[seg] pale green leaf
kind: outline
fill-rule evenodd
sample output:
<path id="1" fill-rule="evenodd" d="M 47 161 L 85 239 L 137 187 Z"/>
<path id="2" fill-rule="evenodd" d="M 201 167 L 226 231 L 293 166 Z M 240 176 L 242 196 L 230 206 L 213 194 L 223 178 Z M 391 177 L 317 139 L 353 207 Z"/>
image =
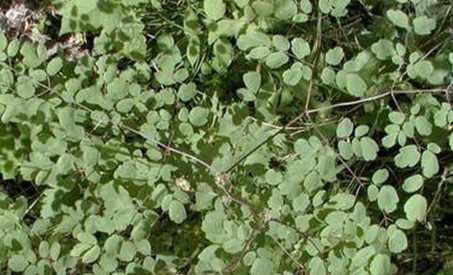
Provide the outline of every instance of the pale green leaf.
<path id="1" fill-rule="evenodd" d="M 354 132 L 354 136 L 358 138 L 363 136 L 367 134 L 369 131 L 369 126 L 365 125 L 361 125 L 357 126 Z"/>
<path id="2" fill-rule="evenodd" d="M 327 63 L 334 66 L 340 64 L 340 63 L 344 56 L 344 52 L 342 48 L 340 47 L 336 47 L 332 49 L 331 49 L 326 53 L 326 57 L 325 58 Z"/>
<path id="3" fill-rule="evenodd" d="M 352 259 L 351 263 L 351 267 L 356 268 L 363 267 L 367 267 L 368 265 L 369 260 L 373 257 L 376 252 L 373 246 L 368 246 L 361 249 L 356 253 Z"/>
<path id="4" fill-rule="evenodd" d="M 297 85 L 302 77 L 302 70 L 298 68 L 292 68 L 287 70 L 282 74 L 283 78 L 283 81 L 287 84 L 291 86 L 293 86 Z"/>
<path id="5" fill-rule="evenodd" d="M 403 184 L 403 190 L 406 192 L 410 193 L 415 192 L 421 188 L 423 184 L 424 180 L 422 176 L 419 174 L 415 174 L 417 175 L 413 175 L 406 179 Z"/>
<path id="6" fill-rule="evenodd" d="M 352 121 L 348 118 L 345 118 L 341 120 L 341 121 L 338 125 L 336 130 L 336 134 L 338 138 L 346 138 L 350 136 L 352 134 L 354 125 L 353 125 Z"/>
<path id="7" fill-rule="evenodd" d="M 308 264 L 309 270 L 309 275 L 323 275 L 327 274 L 325 264 L 323 260 L 319 257 L 318 256 L 311 258 L 311 259 Z"/>
<path id="8" fill-rule="evenodd" d="M 186 84 L 185 83 L 181 85 L 178 91 L 178 96 L 181 100 L 185 102 L 190 100 L 195 96 L 197 92 L 196 89 L 196 85 L 197 84 L 193 83 Z"/>
<path id="9" fill-rule="evenodd" d="M 372 177 L 372 181 L 374 184 L 379 185 L 383 183 L 388 179 L 389 175 L 389 173 L 387 169 L 383 168 L 384 169 L 380 169 L 376 171 L 375 171 Z"/>
<path id="10" fill-rule="evenodd" d="M 253 48 L 248 55 L 249 58 L 260 60 L 258 59 L 263 59 L 269 55 L 270 53 L 270 52 L 269 48 L 264 46 L 260 46 L 260 47 Z"/>
<path id="11" fill-rule="evenodd" d="M 342 158 L 347 160 L 351 159 L 353 155 L 353 151 L 352 146 L 350 142 L 344 140 L 340 140 L 338 143 L 338 147 L 339 153 Z"/>
<path id="12" fill-rule="evenodd" d="M 414 222 L 417 221 L 421 222 L 425 219 L 426 215 L 427 207 L 427 202 L 426 198 L 418 194 L 416 194 L 409 198 L 406 202 L 404 206 L 404 211 L 406 214 L 407 219 Z"/>
<path id="13" fill-rule="evenodd" d="M 23 272 L 29 264 L 25 257 L 24 256 L 19 254 L 14 254 L 16 255 L 12 255 L 8 260 L 8 267 L 14 272 Z"/>
<path id="14" fill-rule="evenodd" d="M 399 150 L 399 153 L 395 156 L 394 160 L 396 165 L 401 168 L 412 167 L 416 165 L 420 160 L 421 155 L 416 145 L 407 145 Z"/>
<path id="15" fill-rule="evenodd" d="M 256 93 L 259 89 L 261 85 L 261 75 L 259 72 L 251 71 L 252 72 L 248 72 L 243 75 L 243 80 L 246 87 L 251 93 Z"/>
<path id="16" fill-rule="evenodd" d="M 95 245 L 87 251 L 85 253 L 82 258 L 82 262 L 86 264 L 92 263 L 92 262 L 96 261 L 100 254 L 100 247 L 97 245 Z"/>
<path id="17" fill-rule="evenodd" d="M 394 112 L 390 112 L 388 116 L 390 121 L 395 124 L 400 125 L 402 125 L 405 120 L 405 116 L 406 117 L 404 113 L 393 111 Z"/>
<path id="18" fill-rule="evenodd" d="M 276 53 L 272 53 L 266 57 L 266 64 L 269 68 L 274 69 L 278 68 L 287 63 L 289 60 L 288 56 L 283 52 L 274 52 Z"/>
<path id="19" fill-rule="evenodd" d="M 273 4 L 268 2 L 262 1 L 254 1 L 251 6 L 258 16 L 265 17 L 267 17 L 273 14 L 274 10 L 274 8 Z"/>
<path id="20" fill-rule="evenodd" d="M 250 274 L 253 275 L 269 275 L 273 274 L 273 265 L 271 261 L 269 259 L 265 258 L 257 258 L 254 262 L 250 270 Z"/>
<path id="21" fill-rule="evenodd" d="M 169 216 L 171 220 L 178 224 L 183 222 L 186 219 L 187 215 L 184 205 L 180 202 L 176 200 L 172 200 L 169 207 Z"/>
<path id="22" fill-rule="evenodd" d="M 365 82 L 359 75 L 353 73 L 346 75 L 346 87 L 348 92 L 352 95 L 358 97 L 360 97 L 364 95 L 367 89 L 367 86 Z"/>
<path id="23" fill-rule="evenodd" d="M 435 154 L 428 150 L 425 150 L 422 155 L 421 160 L 421 165 L 423 174 L 426 178 L 430 178 L 437 174 L 439 171 L 439 163 L 437 158 Z"/>
<path id="24" fill-rule="evenodd" d="M 310 1 L 308 0 L 300 0 L 299 3 L 300 4 L 300 8 L 304 13 L 308 14 L 312 12 L 313 8 L 313 7 Z"/>
<path id="25" fill-rule="evenodd" d="M 415 119 L 415 127 L 417 131 L 420 135 L 427 136 L 431 134 L 432 130 L 432 126 L 431 124 L 425 116 L 417 116 Z"/>
<path id="26" fill-rule="evenodd" d="M 297 11 L 297 5 L 292 1 L 294 0 L 275 0 L 274 3 L 275 12 L 274 13 L 275 17 L 276 17 L 283 20 L 292 18 L 296 13 Z"/>
<path id="27" fill-rule="evenodd" d="M 208 119 L 209 111 L 206 109 L 202 107 L 195 107 L 190 111 L 189 116 L 189 120 L 192 125 L 197 127 L 205 125 L 208 121 Z"/>
<path id="28" fill-rule="evenodd" d="M 272 43 L 275 48 L 280 51 L 285 51 L 289 49 L 290 48 L 290 44 L 288 40 L 285 36 L 281 35 L 274 35 L 272 39 Z"/>
<path id="29" fill-rule="evenodd" d="M 394 45 L 390 40 L 386 39 L 380 39 L 380 40 L 372 45 L 371 49 L 378 59 L 382 60 L 386 60 L 387 58 L 391 57 L 395 54 L 395 50 Z"/>
<path id="30" fill-rule="evenodd" d="M 372 139 L 368 137 L 364 137 L 360 139 L 360 143 L 362 151 L 362 157 L 363 157 L 365 161 L 371 161 L 375 159 L 376 159 L 377 155 L 378 150 L 379 152 L 379 147 L 377 143 Z"/>
<path id="31" fill-rule="evenodd" d="M 372 275 L 386 275 L 391 273 L 390 270 L 391 263 L 390 258 L 388 255 L 379 253 L 373 259 L 370 265 L 370 271 Z"/>
<path id="32" fill-rule="evenodd" d="M 408 245 L 407 238 L 403 231 L 402 231 L 398 229 L 394 229 L 393 232 L 389 233 L 388 245 L 391 252 L 394 253 L 400 253 L 406 249 Z"/>
<path id="33" fill-rule="evenodd" d="M 403 28 L 407 30 L 409 29 L 409 21 L 408 17 L 403 11 L 399 10 L 395 10 L 389 9 L 386 14 L 390 21 L 396 26 Z"/>
<path id="34" fill-rule="evenodd" d="M 379 192 L 378 199 L 378 205 L 381 210 L 387 213 L 391 213 L 397 209 L 397 203 L 399 202 L 399 198 L 397 193 L 394 187 L 389 185 L 385 185 L 383 186 L 382 186 Z"/>
<path id="35" fill-rule="evenodd" d="M 55 57 L 47 64 L 46 71 L 49 76 L 51 76 L 55 75 L 61 70 L 63 66 L 63 62 L 61 58 L 59 57 Z"/>
<path id="36" fill-rule="evenodd" d="M 310 54 L 310 45 L 304 39 L 300 38 L 294 38 L 291 43 L 291 49 L 293 53 L 298 59 L 302 59 Z"/>
<path id="37" fill-rule="evenodd" d="M 226 10 L 226 6 L 223 0 L 204 0 L 203 3 L 203 8 L 207 16 L 212 20 L 216 21 L 222 18 L 225 14 Z"/>
<path id="38" fill-rule="evenodd" d="M 428 16 L 422 15 L 424 16 L 419 16 L 414 19 L 412 23 L 413 23 L 415 33 L 419 35 L 429 35 L 436 27 L 436 21 L 433 19 L 426 17 Z"/>

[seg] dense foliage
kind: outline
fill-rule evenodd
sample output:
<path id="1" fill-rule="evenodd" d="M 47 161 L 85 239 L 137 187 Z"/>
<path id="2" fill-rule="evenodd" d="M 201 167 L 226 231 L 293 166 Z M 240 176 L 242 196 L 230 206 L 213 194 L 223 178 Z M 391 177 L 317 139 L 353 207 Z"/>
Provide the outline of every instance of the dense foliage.
<path id="1" fill-rule="evenodd" d="M 27 36 L 4 26 L 0 38 L 0 172 L 3 178 L 0 196 L 0 273 L 47 274 L 274 274 L 392 274 L 398 272 L 452 272 L 453 172 L 453 112 L 450 102 L 453 92 L 453 29 L 452 2 L 439 0 L 321 0 L 317 1 L 301 0 L 52 0 L 33 6 L 41 12 L 36 21 L 25 25 Z"/>

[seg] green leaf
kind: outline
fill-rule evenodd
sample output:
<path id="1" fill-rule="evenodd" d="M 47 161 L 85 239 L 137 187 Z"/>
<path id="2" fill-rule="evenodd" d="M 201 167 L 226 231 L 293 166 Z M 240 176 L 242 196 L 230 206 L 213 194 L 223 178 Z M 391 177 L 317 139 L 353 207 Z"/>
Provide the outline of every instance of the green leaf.
<path id="1" fill-rule="evenodd" d="M 8 44 L 8 41 L 6 37 L 4 32 L 2 32 L 4 31 L 0 32 L 0 51 L 4 51 L 6 48 Z"/>
<path id="2" fill-rule="evenodd" d="M 77 235 L 77 239 L 81 242 L 85 244 L 88 244 L 93 245 L 97 244 L 97 240 L 95 236 L 89 233 L 85 232 L 82 232 Z"/>
<path id="3" fill-rule="evenodd" d="M 24 256 L 19 254 L 15 254 L 10 257 L 8 261 L 8 267 L 14 272 L 23 272 L 29 264 L 25 257 Z"/>
<path id="4" fill-rule="evenodd" d="M 394 160 L 396 165 L 401 168 L 412 167 L 416 165 L 420 160 L 421 155 L 416 145 L 407 145 L 399 150 L 399 153 L 395 156 Z"/>
<path id="5" fill-rule="evenodd" d="M 268 2 L 262 1 L 255 1 L 252 3 L 252 7 L 258 16 L 263 17 L 267 17 L 273 14 L 274 10 L 274 8 L 273 4 Z"/>
<path id="6" fill-rule="evenodd" d="M 404 113 L 393 111 L 395 112 L 390 112 L 388 116 L 390 121 L 395 124 L 400 125 L 402 125 L 405 120 L 406 117 Z"/>
<path id="7" fill-rule="evenodd" d="M 329 154 L 325 154 L 320 156 L 318 161 L 317 170 L 323 179 L 327 181 L 331 181 L 335 180 L 336 176 L 335 158 Z"/>
<path id="8" fill-rule="evenodd" d="M 331 13 L 330 12 L 332 8 L 331 3 L 327 0 L 321 0 L 319 1 L 318 2 L 318 6 L 321 12 L 325 14 Z"/>
<path id="9" fill-rule="evenodd" d="M 350 136 L 352 134 L 354 125 L 353 125 L 352 121 L 348 118 L 345 118 L 341 120 L 341 121 L 338 125 L 336 131 L 336 136 L 339 138 L 346 138 Z"/>
<path id="10" fill-rule="evenodd" d="M 274 6 L 275 10 L 274 15 L 279 19 L 283 20 L 292 18 L 296 13 L 297 11 L 297 5 L 292 1 L 294 0 L 275 0 L 274 2 Z"/>
<path id="11" fill-rule="evenodd" d="M 266 64 L 269 68 L 274 69 L 278 68 L 287 63 L 289 60 L 288 56 L 283 52 L 277 52 L 269 54 L 266 59 Z"/>
<path id="12" fill-rule="evenodd" d="M 406 219 L 398 219 L 395 224 L 400 228 L 405 230 L 414 228 L 414 222 L 410 221 Z"/>
<path id="13" fill-rule="evenodd" d="M 354 136 L 358 138 L 363 136 L 367 134 L 369 131 L 369 126 L 365 125 L 361 125 L 357 126 L 354 132 Z"/>
<path id="14" fill-rule="evenodd" d="M 268 47 L 260 46 L 261 47 L 257 47 L 253 49 L 252 49 L 248 55 L 250 58 L 258 60 L 263 59 L 269 55 L 270 53 L 270 51 Z"/>
<path id="15" fill-rule="evenodd" d="M 60 244 L 56 241 L 54 241 L 51 246 L 50 249 L 50 258 L 54 261 L 56 261 L 58 258 L 60 254 L 61 248 Z"/>
<path id="16" fill-rule="evenodd" d="M 431 134 L 432 130 L 432 126 L 431 124 L 425 116 L 417 116 L 415 119 L 415 127 L 417 131 L 420 135 L 427 136 Z"/>
<path id="17" fill-rule="evenodd" d="M 135 242 L 134 243 L 136 247 L 138 252 L 145 256 L 149 255 L 151 252 L 151 246 L 149 241 L 145 239 L 140 240 Z"/>
<path id="18" fill-rule="evenodd" d="M 428 150 L 425 150 L 422 155 L 421 160 L 421 165 L 423 174 L 426 178 L 430 178 L 437 174 L 439 171 L 439 165 L 438 160 L 435 154 Z"/>
<path id="19" fill-rule="evenodd" d="M 271 261 L 269 259 L 259 257 L 261 258 L 258 258 L 254 261 L 252 266 L 250 270 L 250 274 L 253 275 L 272 275 L 273 273 L 273 265 Z"/>
<path id="20" fill-rule="evenodd" d="M 326 54 L 326 62 L 331 65 L 335 66 L 339 64 L 341 64 L 340 63 L 344 56 L 344 52 L 342 48 L 340 47 L 336 47 L 334 48 L 329 50 Z"/>
<path id="21" fill-rule="evenodd" d="M 185 208 L 183 204 L 176 200 L 172 200 L 169 207 L 169 216 L 172 221 L 178 224 L 182 223 L 187 217 L 187 214 Z"/>
<path id="22" fill-rule="evenodd" d="M 310 54 L 310 45 L 304 39 L 300 38 L 294 38 L 291 43 L 291 50 L 295 56 L 299 59 L 303 59 L 304 58 Z"/>
<path id="23" fill-rule="evenodd" d="M 311 2 L 308 0 L 300 0 L 300 8 L 304 13 L 309 14 L 312 12 L 313 8 Z"/>
<path id="24" fill-rule="evenodd" d="M 372 139 L 368 137 L 364 137 L 360 139 L 360 143 L 362 152 L 362 157 L 363 157 L 365 161 L 371 161 L 375 159 L 376 159 L 377 155 L 378 150 L 379 152 L 379 147 L 377 143 Z"/>
<path id="25" fill-rule="evenodd" d="M 281 183 L 283 178 L 282 174 L 278 172 L 273 169 L 271 169 L 267 171 L 265 175 L 266 182 L 270 184 L 271 185 L 277 185 Z"/>
<path id="26" fill-rule="evenodd" d="M 424 181 L 422 176 L 418 174 L 411 176 L 404 181 L 403 186 L 402 186 L 404 191 L 410 193 L 418 191 L 422 186 Z"/>
<path id="27" fill-rule="evenodd" d="M 390 258 L 387 254 L 380 254 L 375 255 L 370 265 L 370 271 L 372 275 L 386 275 L 391 273 L 390 271 L 391 263 Z"/>
<path id="28" fill-rule="evenodd" d="M 383 60 L 385 60 L 395 55 L 395 51 L 394 45 L 390 40 L 386 39 L 380 39 L 380 40 L 372 45 L 371 49 L 378 59 Z"/>
<path id="29" fill-rule="evenodd" d="M 26 81 L 21 81 L 21 83 L 18 83 L 16 87 L 17 92 L 20 97 L 25 98 L 31 98 L 35 93 L 35 88 L 31 80 L 24 80 Z"/>
<path id="30" fill-rule="evenodd" d="M 367 189 L 367 195 L 369 200 L 372 201 L 376 201 L 378 198 L 379 194 L 379 190 L 377 186 L 375 185 L 369 185 Z"/>
<path id="31" fill-rule="evenodd" d="M 293 68 L 286 70 L 282 75 L 283 77 L 283 81 L 287 84 L 291 86 L 296 86 L 299 82 L 302 77 L 302 70 L 299 68 Z"/>
<path id="32" fill-rule="evenodd" d="M 403 231 L 402 231 L 398 229 L 394 229 L 393 232 L 389 232 L 389 236 L 388 243 L 389 248 L 392 253 L 400 253 L 406 249 L 408 244 L 407 242 L 407 238 Z"/>
<path id="33" fill-rule="evenodd" d="M 196 89 L 196 85 L 197 84 L 193 83 L 186 84 L 185 83 L 181 85 L 178 91 L 178 96 L 182 101 L 186 102 L 190 100 L 195 96 L 197 92 Z"/>
<path id="34" fill-rule="evenodd" d="M 55 57 L 47 64 L 46 71 L 49 76 L 53 76 L 57 74 L 62 68 L 63 66 L 63 62 L 61 58 L 59 57 Z"/>
<path id="35" fill-rule="evenodd" d="M 86 264 L 92 263 L 97 260 L 100 254 L 100 247 L 97 245 L 95 245 L 86 252 L 85 253 L 82 258 L 82 262 Z"/>
<path id="36" fill-rule="evenodd" d="M 121 113 L 127 113 L 131 111 L 135 104 L 134 100 L 129 98 L 128 98 L 120 100 L 117 104 L 116 107 L 116 109 Z"/>
<path id="37" fill-rule="evenodd" d="M 23 43 L 20 52 L 23 57 L 23 62 L 27 67 L 32 68 L 38 67 L 42 62 L 43 61 L 38 55 L 38 53 L 36 47 L 32 43 L 27 41 Z"/>
<path id="38" fill-rule="evenodd" d="M 247 72 L 247 73 L 243 75 L 243 80 L 246 87 L 250 92 L 255 93 L 258 91 L 261 86 L 261 74 L 258 72 L 253 71 L 251 72 Z"/>
<path id="39" fill-rule="evenodd" d="M 188 41 L 188 43 L 186 51 L 186 55 L 188 60 L 192 67 L 196 67 L 195 66 L 200 56 L 200 41 L 198 37 L 194 35 L 191 35 Z"/>
<path id="40" fill-rule="evenodd" d="M 435 143 L 429 143 L 426 148 L 431 152 L 435 154 L 437 154 L 441 153 L 442 149 Z"/>
<path id="41" fill-rule="evenodd" d="M 311 259 L 308 264 L 309 270 L 310 270 L 309 275 L 323 275 L 327 274 L 324 262 L 319 256 L 318 256 L 311 258 Z"/>
<path id="42" fill-rule="evenodd" d="M 271 45 L 271 40 L 268 35 L 265 34 L 261 32 L 256 31 L 252 29 L 248 29 L 246 33 L 240 36 L 237 41 L 237 45 L 239 49 L 245 51 L 251 48 L 263 46 L 266 47 L 270 47 Z"/>
<path id="43" fill-rule="evenodd" d="M 326 67 L 322 70 L 321 75 L 321 79 L 324 84 L 328 85 L 332 85 L 335 81 L 335 76 L 336 76 L 334 71 L 330 68 L 328 67 Z"/>
<path id="44" fill-rule="evenodd" d="M 400 10 L 395 10 L 389 9 L 386 14 L 390 21 L 396 26 L 409 30 L 409 21 L 408 17 L 405 13 Z"/>
<path id="45" fill-rule="evenodd" d="M 423 60 L 418 62 L 414 65 L 414 69 L 417 75 L 422 78 L 427 78 L 425 77 L 433 73 L 434 69 L 434 68 L 431 61 L 427 60 Z"/>
<path id="46" fill-rule="evenodd" d="M 118 258 L 119 259 L 124 262 L 131 262 L 134 258 L 136 254 L 137 251 L 134 244 L 132 242 L 128 241 L 123 241 L 122 240 L 121 247 L 117 256 Z"/>
<path id="47" fill-rule="evenodd" d="M 380 169 L 375 172 L 372 177 L 372 182 L 377 185 L 381 185 L 383 183 L 388 179 L 389 175 L 389 174 L 388 170 L 384 168 L 385 169 Z"/>
<path id="48" fill-rule="evenodd" d="M 419 16 L 414 19 L 412 23 L 413 23 L 415 33 L 422 36 L 431 34 L 431 33 L 436 27 L 436 21 L 433 19 L 426 17 L 428 16 L 422 15 L 424 16 Z"/>
<path id="49" fill-rule="evenodd" d="M 342 158 L 348 160 L 352 158 L 353 156 L 353 150 L 352 146 L 350 142 L 344 140 L 340 140 L 338 143 L 338 147 L 340 155 Z"/>
<path id="50" fill-rule="evenodd" d="M 195 107 L 190 111 L 189 116 L 189 120 L 192 125 L 197 127 L 205 125 L 208 121 L 208 119 L 209 111 L 206 109 L 202 107 Z"/>
<path id="51" fill-rule="evenodd" d="M 360 97 L 364 95 L 367 89 L 367 86 L 365 82 L 359 75 L 353 73 L 346 75 L 346 87 L 348 92 L 352 95 L 358 97 Z"/>
<path id="52" fill-rule="evenodd" d="M 425 220 L 427 208 L 427 202 L 426 198 L 418 194 L 416 194 L 409 198 L 406 202 L 404 206 L 404 211 L 406 214 L 407 219 L 414 222 L 417 221 L 421 222 Z"/>
<path id="53" fill-rule="evenodd" d="M 288 40 L 285 36 L 281 35 L 274 35 L 272 39 L 272 43 L 277 50 L 281 51 L 285 51 L 289 49 L 290 48 L 290 44 Z"/>
<path id="54" fill-rule="evenodd" d="M 373 246 L 368 246 L 359 250 L 354 256 L 351 261 L 351 266 L 352 268 L 367 267 L 368 265 L 369 260 L 373 257 L 376 252 Z"/>
<path id="55" fill-rule="evenodd" d="M 113 272 L 117 269 L 118 265 L 118 262 L 116 258 L 116 254 L 107 253 L 103 253 L 100 258 L 99 263 L 99 264 L 102 268 L 103 269 L 108 272 Z M 144 265 L 145 266 L 146 259 L 145 258 Z"/>
<path id="56" fill-rule="evenodd" d="M 397 193 L 394 187 L 389 185 L 385 185 L 383 186 L 382 186 L 379 192 L 378 199 L 378 205 L 381 210 L 387 213 L 391 213 L 397 209 L 397 203 L 399 202 L 399 198 Z"/>
<path id="57" fill-rule="evenodd" d="M 223 0 L 204 0 L 203 3 L 203 8 L 207 16 L 212 20 L 216 21 L 222 18 L 225 14 L 226 10 L 226 6 Z"/>
<path id="58" fill-rule="evenodd" d="M 310 197 L 305 193 L 301 193 L 300 195 L 293 199 L 292 204 L 294 210 L 299 212 L 302 213 L 305 211 L 310 204 Z"/>
<path id="59" fill-rule="evenodd" d="M 19 52 L 20 46 L 20 41 L 16 39 L 13 39 L 8 45 L 7 49 L 7 53 L 9 57 L 14 57 Z"/>

